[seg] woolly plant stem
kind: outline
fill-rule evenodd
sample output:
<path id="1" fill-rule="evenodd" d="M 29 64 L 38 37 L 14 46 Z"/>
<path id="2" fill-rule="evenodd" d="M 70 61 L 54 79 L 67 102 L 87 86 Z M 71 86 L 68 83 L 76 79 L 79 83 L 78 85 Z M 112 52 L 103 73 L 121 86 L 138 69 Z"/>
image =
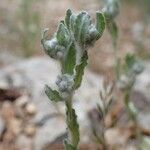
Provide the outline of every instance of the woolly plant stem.
<path id="1" fill-rule="evenodd" d="M 115 62 L 114 71 L 117 82 L 118 81 L 120 77 L 120 60 L 118 54 L 118 50 L 116 42 L 113 42 L 114 56 Z"/>
<path id="2" fill-rule="evenodd" d="M 132 87 L 130 88 L 126 91 L 125 96 L 124 102 L 126 107 L 126 109 L 128 113 L 128 115 L 133 122 L 135 126 L 136 130 L 135 128 L 135 133 L 137 138 L 139 142 L 139 144 L 142 139 L 141 133 L 137 119 L 137 112 L 135 113 L 133 113 L 130 107 L 131 104 L 134 106 L 133 102 L 130 100 L 131 90 L 132 92 Z M 140 143 L 138 146 L 140 147 Z"/>
<path id="3" fill-rule="evenodd" d="M 79 126 L 77 121 L 76 119 L 74 120 L 75 109 L 74 111 L 72 104 L 72 100 L 73 94 L 71 94 L 68 99 L 67 98 L 65 105 L 66 103 L 66 118 L 68 133 L 69 133 L 68 136 L 68 140 L 70 143 L 74 148 L 74 150 L 77 150 L 78 145 L 79 141 Z M 74 128 L 73 122 L 75 121 L 75 123 L 78 127 L 78 128 Z"/>
<path id="4" fill-rule="evenodd" d="M 130 100 L 131 88 L 130 88 L 125 92 L 125 96 L 124 101 L 126 109 L 131 120 L 134 122 L 136 121 L 136 115 L 131 112 L 130 105 L 131 101 Z"/>

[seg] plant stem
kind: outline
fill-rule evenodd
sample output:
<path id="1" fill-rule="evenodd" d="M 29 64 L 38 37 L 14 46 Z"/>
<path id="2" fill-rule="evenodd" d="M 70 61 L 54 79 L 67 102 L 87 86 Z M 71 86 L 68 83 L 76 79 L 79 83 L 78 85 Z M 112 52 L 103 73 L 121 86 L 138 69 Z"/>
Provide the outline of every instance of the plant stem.
<path id="1" fill-rule="evenodd" d="M 104 127 L 102 136 L 103 138 L 103 148 L 104 150 L 108 150 L 108 149 L 105 137 L 105 133 L 106 129 L 105 124 L 104 122 Z"/>
<path id="2" fill-rule="evenodd" d="M 67 119 L 66 117 L 67 126 L 69 134 L 68 136 L 68 140 L 70 143 L 74 148 L 74 150 L 77 150 L 78 145 L 79 141 L 79 126 L 77 122 L 75 111 L 72 107 L 72 93 L 68 99 L 67 98 L 66 105 L 66 115 Z"/>
<path id="3" fill-rule="evenodd" d="M 136 128 L 135 133 L 135 134 L 137 138 L 139 144 L 138 144 L 140 148 L 140 143 L 142 139 L 141 132 L 138 124 L 137 117 L 137 112 L 134 112 L 132 111 L 130 105 L 131 107 L 131 102 L 133 105 L 134 106 L 133 102 L 130 100 L 130 98 L 132 87 L 131 87 L 126 91 L 125 96 L 125 100 L 124 98 L 125 102 L 126 109 L 130 118 L 133 122 L 135 126 L 135 130 Z"/>
<path id="4" fill-rule="evenodd" d="M 135 119 L 133 118 L 133 114 L 130 109 L 130 105 L 129 107 L 130 103 L 130 99 L 131 89 L 130 87 L 129 89 L 127 89 L 125 93 L 125 97 L 124 100 L 127 112 L 131 120 L 135 122 Z"/>
<path id="5" fill-rule="evenodd" d="M 120 76 L 120 63 L 119 65 L 120 61 L 120 58 L 119 60 L 118 54 L 117 43 L 115 42 L 113 42 L 114 55 L 115 63 L 114 70 L 117 82 L 119 80 Z"/>

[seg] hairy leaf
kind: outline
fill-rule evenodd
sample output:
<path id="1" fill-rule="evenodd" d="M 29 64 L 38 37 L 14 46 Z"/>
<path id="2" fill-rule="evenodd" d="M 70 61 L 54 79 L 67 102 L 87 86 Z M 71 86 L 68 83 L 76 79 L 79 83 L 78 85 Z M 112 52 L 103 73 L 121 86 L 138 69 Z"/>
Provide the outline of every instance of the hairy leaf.
<path id="1" fill-rule="evenodd" d="M 76 148 L 80 139 L 79 130 L 79 125 L 77 121 L 77 116 L 74 109 L 71 108 L 71 110 L 68 108 L 66 112 L 67 118 L 67 123 L 72 139 L 73 137 L 72 141 L 73 147 L 75 147 Z"/>
<path id="2" fill-rule="evenodd" d="M 64 61 L 63 64 L 63 73 L 73 74 L 75 65 L 76 63 L 76 51 L 74 43 L 72 43 L 69 47 Z"/>
<path id="3" fill-rule="evenodd" d="M 98 37 L 99 39 L 102 35 L 104 31 L 105 27 L 105 18 L 103 13 L 99 12 L 97 12 L 96 15 L 96 27 L 99 33 L 99 37 Z"/>
<path id="4" fill-rule="evenodd" d="M 75 24 L 75 37 L 78 42 L 82 42 L 80 44 L 85 41 L 85 38 L 88 33 L 89 25 L 90 27 L 91 22 L 90 15 L 89 17 L 88 13 L 84 12 L 81 12 L 77 17 Z"/>
<path id="5" fill-rule="evenodd" d="M 59 44 L 65 46 L 63 47 L 67 47 L 70 42 L 70 34 L 67 28 L 64 23 L 64 22 L 61 21 L 59 27 L 58 26 L 57 36 L 56 34 L 57 38 Z"/>
<path id="6" fill-rule="evenodd" d="M 61 98 L 59 94 L 56 90 L 52 90 L 47 84 L 45 87 L 45 92 L 49 99 L 52 101 L 58 102 L 61 101 Z"/>
<path id="7" fill-rule="evenodd" d="M 127 54 L 125 58 L 125 69 L 126 73 L 127 73 L 131 72 L 136 74 L 136 75 L 141 73 L 144 69 L 144 67 L 140 62 L 135 56 L 136 55 L 128 54 Z"/>
<path id="8" fill-rule="evenodd" d="M 72 13 L 70 9 L 68 9 L 66 13 L 65 22 L 69 30 L 70 26 L 70 20 Z"/>
<path id="9" fill-rule="evenodd" d="M 115 46 L 117 41 L 118 35 L 118 30 L 117 26 L 115 22 L 109 22 L 107 25 L 108 31 L 109 31 L 113 41 L 113 43 Z"/>
<path id="10" fill-rule="evenodd" d="M 87 64 L 87 62 L 88 56 L 86 51 L 85 53 L 81 59 L 81 63 L 78 65 L 77 65 L 75 69 L 76 73 L 74 81 L 75 81 L 75 86 L 74 84 L 75 89 L 79 88 L 81 84 L 83 73 L 84 75 L 84 69 Z"/>
<path id="11" fill-rule="evenodd" d="M 127 54 L 125 58 L 125 62 L 128 68 L 132 68 L 135 63 L 136 63 L 135 56 L 133 55 Z"/>
<path id="12" fill-rule="evenodd" d="M 69 143 L 65 140 L 64 142 L 65 148 L 65 150 L 76 150 L 76 148 L 74 148 L 71 144 L 67 144 Z"/>

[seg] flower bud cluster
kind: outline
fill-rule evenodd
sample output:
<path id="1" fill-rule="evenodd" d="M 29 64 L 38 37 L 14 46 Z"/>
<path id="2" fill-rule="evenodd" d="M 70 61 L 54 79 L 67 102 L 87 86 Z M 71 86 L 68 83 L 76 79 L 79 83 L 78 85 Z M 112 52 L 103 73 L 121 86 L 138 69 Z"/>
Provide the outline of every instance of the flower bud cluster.
<path id="1" fill-rule="evenodd" d="M 91 25 L 88 30 L 88 34 L 86 34 L 85 41 L 85 48 L 93 45 L 96 40 L 97 40 L 99 36 L 99 32 L 98 31 L 94 25 Z"/>
<path id="2" fill-rule="evenodd" d="M 121 76 L 119 82 L 118 81 L 118 86 L 121 90 L 130 89 L 128 88 L 132 87 L 133 83 L 134 85 L 135 80 L 135 76 L 130 76 L 130 77 L 124 74 L 124 75 Z"/>
<path id="3" fill-rule="evenodd" d="M 133 85 L 136 80 L 137 75 L 141 73 L 143 71 L 143 67 L 142 64 L 139 63 L 134 56 L 135 55 L 131 56 L 133 55 L 127 55 L 126 58 L 126 65 L 125 72 L 120 78 L 120 80 L 118 86 L 122 89 L 127 89 L 133 86 Z"/>
<path id="4" fill-rule="evenodd" d="M 74 82 L 74 77 L 71 75 L 67 74 L 63 74 L 63 75 L 57 77 L 57 79 L 56 83 L 58 87 L 60 93 L 62 97 L 63 98 L 64 98 L 68 97 L 73 90 Z"/>
<path id="5" fill-rule="evenodd" d="M 73 27 L 73 31 L 75 39 L 82 48 L 84 49 L 90 46 L 92 46 L 95 41 L 100 37 L 100 33 L 99 32 L 94 24 L 92 24 L 92 22 L 91 18 L 87 12 L 84 11 L 80 13 L 75 17 L 75 19 Z"/>
<path id="6" fill-rule="evenodd" d="M 143 71 L 143 67 L 140 63 L 136 62 L 133 66 L 132 68 L 133 74 L 137 75 L 141 73 Z"/>
<path id="7" fill-rule="evenodd" d="M 45 51 L 50 57 L 55 59 L 59 59 L 59 60 L 63 58 L 65 51 L 65 47 L 59 44 L 56 38 L 54 38 L 50 40 L 47 40 L 42 43 Z"/>
<path id="8" fill-rule="evenodd" d="M 59 45 L 55 37 L 54 39 L 46 41 L 45 44 L 46 49 L 45 47 L 45 49 L 48 54 L 49 55 L 53 58 L 57 58 L 55 59 L 59 58 L 58 59 L 62 57 L 65 50 L 65 47 L 61 46 L 62 45 Z"/>
<path id="9" fill-rule="evenodd" d="M 107 0 L 106 7 L 103 8 L 103 11 L 105 15 L 107 21 L 108 20 L 114 20 L 119 13 L 119 4 L 118 0 Z"/>
<path id="10" fill-rule="evenodd" d="M 104 17 L 102 13 L 98 12 L 97 13 L 97 24 L 95 25 L 93 24 L 90 16 L 87 12 L 83 11 L 76 15 L 70 10 L 68 10 L 66 14 L 66 16 L 65 20 L 60 22 L 57 32 L 55 33 L 53 38 L 51 40 L 47 40 L 45 36 L 45 34 L 47 30 L 44 31 L 42 41 L 43 46 L 46 53 L 51 57 L 55 59 L 62 60 L 64 61 L 65 57 L 67 54 L 68 50 L 72 43 L 75 45 L 76 49 L 79 49 L 83 52 L 80 52 L 81 56 L 86 49 L 90 46 L 94 46 L 93 45 L 97 39 L 98 40 L 101 36 L 104 30 L 105 26 Z M 101 24 L 102 22 L 102 26 L 101 28 Z"/>

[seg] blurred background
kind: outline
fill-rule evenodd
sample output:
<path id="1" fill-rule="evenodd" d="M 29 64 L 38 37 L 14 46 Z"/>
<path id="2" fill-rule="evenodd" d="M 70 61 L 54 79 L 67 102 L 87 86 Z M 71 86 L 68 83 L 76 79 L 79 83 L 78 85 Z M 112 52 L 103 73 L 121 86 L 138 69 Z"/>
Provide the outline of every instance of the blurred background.
<path id="1" fill-rule="evenodd" d="M 52 37 L 53 33 L 57 30 L 57 26 L 60 20 L 64 18 L 66 10 L 70 7 L 75 13 L 85 9 L 92 17 L 95 21 L 95 11 L 100 10 L 104 7 L 104 0 L 18 0 L 1 0 L 0 3 L 0 150 L 58 150 L 63 148 L 61 144 L 66 134 L 66 127 L 64 119 L 64 105 L 60 104 L 52 104 L 45 95 L 43 90 L 45 83 L 55 87 L 55 80 L 60 71 L 58 63 L 47 56 L 44 52 L 41 45 L 41 33 L 44 28 L 49 28 L 49 37 Z M 150 0 L 120 0 L 120 12 L 116 20 L 119 32 L 118 47 L 120 58 L 124 58 L 128 52 L 136 55 L 143 62 L 145 70 L 139 77 L 132 95 L 133 100 L 141 112 L 139 116 L 140 124 L 143 133 L 149 142 L 150 128 L 150 118 L 149 114 L 150 106 L 150 25 Z M 96 43 L 94 47 L 89 50 L 89 60 L 82 87 L 77 92 L 75 96 L 75 106 L 81 126 L 81 149 L 86 150 L 97 150 L 97 144 L 89 130 L 91 126 L 90 122 L 94 120 L 96 125 L 98 124 L 95 110 L 96 104 L 99 100 L 99 92 L 104 78 L 108 76 L 109 80 L 113 80 L 113 67 L 114 63 L 113 50 L 111 37 L 106 29 L 102 38 Z M 118 149 L 122 150 L 127 149 L 136 150 L 135 141 L 130 139 L 132 127 L 129 122 L 128 128 L 125 124 L 126 118 L 120 102 L 112 112 L 113 115 L 119 117 L 119 122 L 117 127 L 111 127 L 106 135 L 109 145 L 114 146 Z"/>

